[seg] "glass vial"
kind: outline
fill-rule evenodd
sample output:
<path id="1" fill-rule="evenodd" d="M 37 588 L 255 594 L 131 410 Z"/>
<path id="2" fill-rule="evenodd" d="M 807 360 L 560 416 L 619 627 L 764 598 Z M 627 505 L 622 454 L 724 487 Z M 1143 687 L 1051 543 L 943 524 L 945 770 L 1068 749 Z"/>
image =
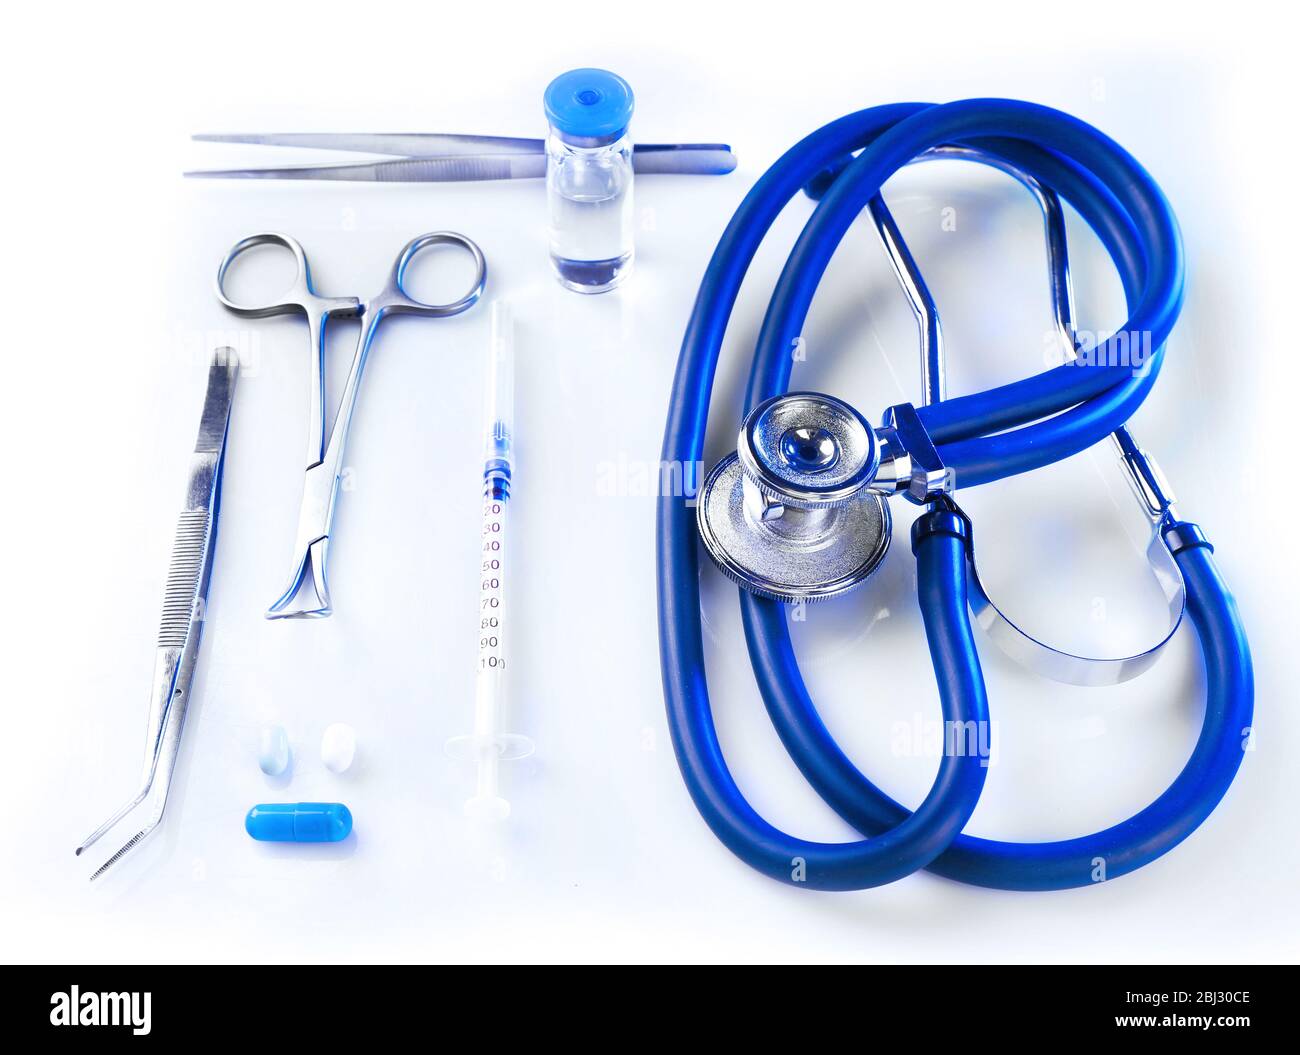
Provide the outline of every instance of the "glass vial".
<path id="1" fill-rule="evenodd" d="M 600 69 L 576 69 L 558 77 L 546 88 L 544 103 L 550 130 L 546 143 L 550 257 L 554 272 L 564 287 L 581 293 L 601 293 L 617 286 L 630 274 L 634 252 L 633 173 L 631 144 L 627 135 L 634 104 L 632 89 L 621 77 Z"/>

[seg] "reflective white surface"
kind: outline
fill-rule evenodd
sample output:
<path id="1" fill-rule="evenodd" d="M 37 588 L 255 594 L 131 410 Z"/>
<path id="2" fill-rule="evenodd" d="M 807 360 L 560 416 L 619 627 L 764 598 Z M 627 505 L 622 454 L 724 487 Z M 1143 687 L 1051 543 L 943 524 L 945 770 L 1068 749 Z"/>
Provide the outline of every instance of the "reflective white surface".
<path id="1" fill-rule="evenodd" d="M 852 33 L 828 34 L 820 21 L 626 8 L 625 21 L 548 36 L 545 13 L 523 8 L 507 21 L 410 3 L 394 14 L 412 29 L 385 49 L 357 49 L 332 19 L 230 3 L 215 17 L 174 11 L 141 34 L 102 8 L 70 39 L 32 8 L 13 15 L 35 44 L 1 73 L 17 112 L 3 277 L 11 326 L 3 433 L 7 458 L 3 699 L 11 733 L 0 917 L 6 957 L 41 960 L 574 958 L 1187 960 L 1296 957 L 1295 739 L 1294 548 L 1279 523 L 1294 503 L 1245 501 L 1286 449 L 1296 375 L 1281 284 L 1291 256 L 1279 233 L 1278 126 L 1266 110 L 1291 60 L 1243 53 L 1231 27 L 1149 24 L 1125 4 L 1128 47 L 1118 50 L 1101 8 L 1053 27 L 1040 5 L 997 19 L 953 5 L 921 27 L 884 12 Z M 877 892 L 827 896 L 778 887 L 734 860 L 701 822 L 679 778 L 664 723 L 655 628 L 653 490 L 669 382 L 694 293 L 717 238 L 746 189 L 778 154 L 823 122 L 870 104 L 985 94 L 1034 98 L 1092 121 L 1132 150 L 1161 181 L 1182 222 L 1190 264 L 1187 306 L 1155 393 L 1133 423 L 1216 546 L 1251 632 L 1258 672 L 1259 733 L 1236 784 L 1205 826 L 1164 860 L 1103 888 L 1032 896 L 969 889 L 921 874 Z M 488 336 L 487 304 L 449 320 L 392 319 L 367 368 L 332 542 L 332 619 L 272 624 L 263 619 L 290 553 L 301 480 L 309 353 L 301 319 L 240 320 L 223 313 L 210 288 L 221 253 L 245 233 L 284 229 L 307 246 L 317 289 L 333 296 L 371 291 L 410 236 L 447 227 L 471 235 L 489 258 L 488 295 L 510 298 L 516 319 L 520 486 L 514 494 L 512 721 L 538 751 L 503 774 L 514 815 L 492 834 L 461 818 L 465 774 L 441 749 L 470 713 L 475 643 L 463 614 L 477 593 L 480 409 Z M 618 70 L 639 95 L 633 133 L 648 141 L 729 140 L 742 161 L 732 177 L 637 180 L 637 273 L 616 293 L 588 298 L 564 291 L 548 272 L 544 184 L 400 185 L 184 183 L 182 168 L 336 156 L 188 143 L 193 131 L 346 129 L 542 134 L 541 90 L 555 72 L 588 62 Z M 1119 821 L 1158 795 L 1184 763 L 1199 726 L 1202 687 L 1193 639 L 1184 632 L 1149 676 L 1109 691 L 1041 683 L 983 648 L 995 724 L 995 762 L 970 832 L 1012 839 L 1064 838 Z M 1106 448 L 1100 472 L 1088 457 L 962 497 L 977 525 L 982 569 L 1008 611 L 1083 649 L 1119 647 L 1161 618 L 1161 599 L 1125 530 L 1141 523 Z M 174 794 L 162 831 L 93 889 L 71 847 L 128 788 L 138 766 L 160 589 L 210 347 L 234 343 L 248 358 L 233 416 L 210 618 Z M 954 395 L 1040 370 L 1050 321 L 1039 219 L 1022 191 L 996 175 L 938 164 L 902 176 L 888 198 L 942 308 Z M 896 548 L 866 589 L 811 610 L 794 634 L 805 677 L 830 728 L 865 773 L 902 801 L 918 802 L 932 780 L 938 706 L 915 605 L 906 508 L 896 504 Z M 846 239 L 815 302 L 795 383 L 841 394 L 870 417 L 918 390 L 914 322 L 866 222 Z M 744 652 L 734 588 L 704 564 L 710 685 L 728 761 L 756 807 L 774 823 L 811 838 L 852 836 L 794 771 L 763 711 Z M 744 373 L 772 283 L 811 205 L 799 199 L 782 216 L 743 288 L 718 376 L 708 460 L 734 446 Z M 343 800 L 355 814 L 355 836 L 328 847 L 257 845 L 241 829 L 251 804 Z M 1081 327 L 1121 322 L 1117 282 L 1077 222 L 1071 227 Z M 341 777 L 324 770 L 316 747 L 332 722 L 351 724 L 365 748 Z M 288 729 L 294 766 L 278 779 L 258 771 L 258 732 L 270 722 Z M 337 324 L 329 345 L 329 395 L 337 400 L 357 324 Z"/>

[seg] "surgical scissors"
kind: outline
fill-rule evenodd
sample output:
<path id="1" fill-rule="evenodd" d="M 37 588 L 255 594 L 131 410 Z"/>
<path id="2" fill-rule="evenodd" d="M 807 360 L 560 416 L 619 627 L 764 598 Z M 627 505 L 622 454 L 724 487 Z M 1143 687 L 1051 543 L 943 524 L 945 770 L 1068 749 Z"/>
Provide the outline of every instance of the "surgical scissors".
<path id="1" fill-rule="evenodd" d="M 363 301 L 355 297 L 325 298 L 315 293 L 305 252 L 296 239 L 282 233 L 268 232 L 247 237 L 234 245 L 221 262 L 216 276 L 216 293 L 221 303 L 234 314 L 251 318 L 300 313 L 307 319 L 312 351 L 308 457 L 291 573 L 284 591 L 267 610 L 267 618 L 324 617 L 332 613 L 327 576 L 328 549 L 345 447 L 365 363 L 380 322 L 391 313 L 443 318 L 462 313 L 478 301 L 486 283 L 486 263 L 479 246 L 462 234 L 444 231 L 420 235 L 408 243 L 398 255 L 385 285 L 377 295 Z M 230 267 L 238 256 L 257 245 L 277 245 L 291 250 L 297 265 L 297 274 L 285 294 L 264 304 L 250 305 L 233 302 L 223 289 Z M 411 297 L 403 285 L 407 268 L 418 253 L 437 244 L 458 247 L 471 255 L 475 271 L 470 289 L 457 300 L 431 305 Z M 327 321 L 334 316 L 361 318 L 361 329 L 335 420 L 326 446 L 324 416 L 324 337 Z M 295 607 L 294 603 L 306 582 L 311 586 L 315 601 Z"/>

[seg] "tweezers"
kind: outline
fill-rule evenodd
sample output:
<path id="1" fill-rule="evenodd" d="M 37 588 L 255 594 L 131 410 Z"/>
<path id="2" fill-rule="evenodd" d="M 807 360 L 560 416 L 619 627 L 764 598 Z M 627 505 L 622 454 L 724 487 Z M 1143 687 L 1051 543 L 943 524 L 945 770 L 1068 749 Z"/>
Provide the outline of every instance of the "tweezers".
<path id="1" fill-rule="evenodd" d="M 428 133 L 367 134 L 363 133 L 256 133 L 252 134 L 202 134 L 191 137 L 197 141 L 324 149 L 399 156 L 386 160 L 351 163 L 188 171 L 186 177 L 248 179 L 337 180 L 377 182 L 438 182 L 544 178 L 546 170 L 545 145 L 543 139 Z M 728 144 L 636 144 L 633 148 L 633 169 L 639 174 L 721 175 L 734 171 L 737 161 Z"/>
<path id="2" fill-rule="evenodd" d="M 228 422 L 239 364 L 234 349 L 220 348 L 213 352 L 199 430 L 191 461 L 184 507 L 180 514 L 164 593 L 149 714 L 147 739 L 142 774 L 137 792 L 75 849 L 78 856 L 148 798 L 151 808 L 142 828 L 89 877 L 93 882 L 160 825 L 179 751 L 199 647 L 212 568 Z"/>

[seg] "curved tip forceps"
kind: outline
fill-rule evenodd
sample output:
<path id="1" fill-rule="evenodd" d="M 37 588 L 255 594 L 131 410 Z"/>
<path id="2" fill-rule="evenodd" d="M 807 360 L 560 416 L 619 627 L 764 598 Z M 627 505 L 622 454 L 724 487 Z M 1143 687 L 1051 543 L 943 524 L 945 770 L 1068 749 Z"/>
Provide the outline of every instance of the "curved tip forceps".
<path id="1" fill-rule="evenodd" d="M 228 421 L 238 373 L 238 361 L 232 348 L 219 348 L 213 353 L 197 440 L 192 457 L 184 508 L 179 517 L 162 609 L 143 769 L 138 791 L 75 849 L 78 856 L 148 798 L 151 811 L 142 828 L 89 877 L 93 882 L 160 825 L 179 751 L 199 649 L 214 555 Z"/>
<path id="2" fill-rule="evenodd" d="M 314 290 L 306 255 L 301 244 L 288 235 L 271 232 L 253 235 L 236 243 L 221 261 L 216 278 L 216 296 L 228 310 L 243 317 L 260 318 L 284 314 L 302 314 L 307 320 L 311 350 L 310 395 L 307 464 L 291 573 L 284 591 L 267 610 L 266 618 L 325 617 L 332 613 L 327 576 L 328 549 L 345 447 L 365 362 L 381 321 L 392 313 L 441 318 L 462 313 L 478 301 L 486 283 L 486 263 L 480 248 L 464 235 L 446 231 L 424 234 L 410 241 L 399 253 L 385 287 L 376 295 L 363 301 L 355 297 L 320 297 Z M 260 305 L 237 304 L 223 289 L 231 265 L 242 253 L 260 244 L 286 247 L 294 256 L 298 271 L 289 289 L 280 297 Z M 458 247 L 471 255 L 475 270 L 469 291 L 453 302 L 428 304 L 411 297 L 403 285 L 407 268 L 418 253 L 439 244 Z M 327 321 L 333 317 L 361 317 L 361 329 L 335 420 L 326 446 L 324 408 L 324 340 Z M 310 594 L 302 605 L 296 604 L 299 594 Z"/>

